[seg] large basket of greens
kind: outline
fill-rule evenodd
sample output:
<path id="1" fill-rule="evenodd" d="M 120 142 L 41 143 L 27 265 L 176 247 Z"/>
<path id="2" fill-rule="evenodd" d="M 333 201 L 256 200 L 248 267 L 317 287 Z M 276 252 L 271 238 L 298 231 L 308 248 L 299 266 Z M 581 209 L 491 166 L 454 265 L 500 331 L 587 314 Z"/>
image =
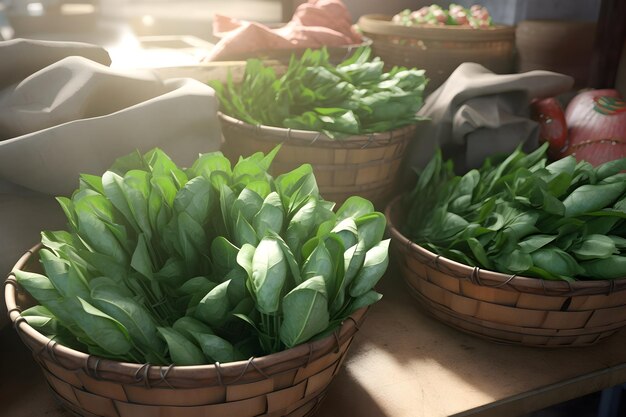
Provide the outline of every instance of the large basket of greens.
<path id="1" fill-rule="evenodd" d="M 472 170 L 460 177 L 453 174 L 451 161 L 444 163 L 439 153 L 421 174 L 413 192 L 392 202 L 386 210 L 394 248 L 399 258 L 403 277 L 417 299 L 432 315 L 461 330 L 501 342 L 538 346 L 578 346 L 591 344 L 614 333 L 626 324 L 626 182 L 626 159 L 610 162 L 597 168 L 570 157 L 548 164 L 544 155 L 545 146 L 528 155 L 518 150 L 505 159 L 488 159 L 480 170 Z"/>
<path id="2" fill-rule="evenodd" d="M 233 166 L 219 153 L 201 155 L 191 168 L 182 171 L 158 150 L 121 159 L 101 177 L 83 174 L 79 188 L 70 199 L 58 198 L 68 217 L 70 231 L 43 232 L 42 244 L 22 257 L 6 282 L 5 297 L 10 316 L 22 340 L 34 353 L 54 394 L 69 409 L 83 416 L 124 417 L 149 416 L 302 416 L 312 414 L 338 369 L 369 305 L 381 298 L 372 288 L 386 269 L 388 240 L 382 240 L 386 220 L 368 201 L 354 196 L 334 213 L 333 204 L 320 198 L 310 165 L 274 178 L 266 173 L 275 152 L 265 156 L 259 152 Z"/>
<path id="3" fill-rule="evenodd" d="M 369 49 L 363 48 L 338 66 L 330 65 L 326 50 L 308 51 L 300 58 L 293 57 L 285 74 L 279 78 L 273 69 L 265 67 L 260 61 L 249 60 L 242 84 L 210 82 L 216 90 L 222 105 L 221 121 L 225 141 L 223 151 L 233 161 L 242 152 L 266 151 L 282 142 L 282 152 L 276 157 L 274 167 L 276 171 L 289 170 L 303 163 L 309 163 L 313 166 L 322 194 L 333 201 L 344 201 L 349 195 L 359 195 L 378 203 L 386 203 L 389 196 L 393 194 L 397 175 L 408 144 L 415 134 L 415 125 L 420 119 L 416 114 L 423 101 L 422 95 L 426 81 L 423 70 L 396 68 L 387 73 L 383 73 L 383 64 L 379 59 L 369 60 Z"/>
<path id="4" fill-rule="evenodd" d="M 451 5 L 448 11 L 434 5 L 415 12 L 407 10 L 395 16 L 375 14 L 365 15 L 359 19 L 358 26 L 365 36 L 373 40 L 372 47 L 375 55 L 380 57 L 387 65 L 418 66 L 425 69 L 430 78 L 429 91 L 433 90 L 444 82 L 457 66 L 464 62 L 476 62 L 497 73 L 508 73 L 514 71 L 515 27 L 493 25 L 484 8 L 475 11 L 465 10 L 459 5 Z"/>

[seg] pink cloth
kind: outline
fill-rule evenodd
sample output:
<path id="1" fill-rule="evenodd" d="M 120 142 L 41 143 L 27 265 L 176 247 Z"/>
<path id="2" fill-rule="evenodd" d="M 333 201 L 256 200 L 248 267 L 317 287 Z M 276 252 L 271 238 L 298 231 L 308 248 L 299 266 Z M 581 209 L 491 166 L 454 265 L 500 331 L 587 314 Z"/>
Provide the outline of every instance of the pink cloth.
<path id="1" fill-rule="evenodd" d="M 352 20 L 348 10 L 341 0 L 310 0 L 297 8 L 291 21 L 281 28 L 273 29 L 259 23 L 243 21 L 216 14 L 214 21 L 214 35 L 221 38 L 209 55 L 205 60 L 212 61 L 236 59 L 251 55 L 252 52 L 276 49 L 311 48 L 319 48 L 323 46 L 338 46 L 362 43 L 362 37 L 352 28 Z"/>

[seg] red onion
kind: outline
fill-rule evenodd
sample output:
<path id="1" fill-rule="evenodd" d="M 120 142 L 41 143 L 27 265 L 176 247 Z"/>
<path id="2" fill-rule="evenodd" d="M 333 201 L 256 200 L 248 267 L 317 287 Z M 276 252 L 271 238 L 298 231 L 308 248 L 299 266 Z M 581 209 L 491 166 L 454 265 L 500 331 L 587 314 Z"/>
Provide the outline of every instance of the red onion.
<path id="1" fill-rule="evenodd" d="M 579 160 L 585 160 L 596 166 L 610 160 L 626 157 L 626 103 L 620 96 L 618 91 L 610 89 L 589 91 L 581 93 L 574 98 L 568 106 L 565 115 L 569 131 L 569 146 L 563 155 L 573 155 Z"/>

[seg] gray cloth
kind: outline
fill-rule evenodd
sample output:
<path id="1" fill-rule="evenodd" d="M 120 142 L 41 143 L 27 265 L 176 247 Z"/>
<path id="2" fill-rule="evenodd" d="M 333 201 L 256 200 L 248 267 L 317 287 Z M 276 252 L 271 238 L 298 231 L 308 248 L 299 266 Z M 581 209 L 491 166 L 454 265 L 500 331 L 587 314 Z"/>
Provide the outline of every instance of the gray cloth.
<path id="1" fill-rule="evenodd" d="M 155 147 L 160 147 L 181 165 L 190 164 L 199 153 L 219 149 L 221 134 L 217 117 L 217 100 L 212 89 L 199 81 L 188 79 L 161 80 L 154 72 L 146 70 L 116 70 L 81 56 L 70 56 L 81 52 L 108 64 L 104 50 L 97 53 L 91 46 L 71 43 L 66 52 L 68 56 L 50 64 L 50 60 L 61 56 L 59 43 L 53 42 L 0 42 L 0 74 L 11 73 L 12 57 L 20 56 L 20 45 L 24 53 L 41 52 L 41 54 L 15 60 L 15 73 L 23 74 L 21 80 L 0 79 L 0 179 L 36 191 L 52 195 L 69 194 L 77 187 L 79 173 L 101 174 L 116 158 L 138 149 L 143 152 Z M 43 44 L 50 45 L 52 52 L 46 53 Z M 36 71 L 29 74 L 24 68 Z M 9 59 L 5 59 L 5 50 Z"/>
<path id="2" fill-rule="evenodd" d="M 106 51 L 96 46 L 76 43 L 15 40 L 0 43 L 0 277 L 5 276 L 21 254 L 39 240 L 38 231 L 42 229 L 58 228 L 65 223 L 53 196 L 70 194 L 78 185 L 79 173 L 102 174 L 116 159 L 137 149 L 143 153 L 155 147 L 162 148 L 178 165 L 187 166 L 201 153 L 217 150 L 222 142 L 217 114 L 218 102 L 211 87 L 192 79 L 177 79 L 163 80 L 149 70 L 117 70 L 109 68 L 110 60 Z"/>
<path id="3" fill-rule="evenodd" d="M 407 160 L 409 168 L 421 168 L 427 164 L 439 146 L 447 158 L 454 158 L 456 170 L 463 171 L 480 166 L 485 158 L 496 153 L 509 153 L 522 142 L 528 150 L 537 146 L 538 125 L 529 118 L 529 103 L 532 98 L 554 96 L 570 90 L 573 85 L 573 79 L 568 76 L 546 71 L 533 71 L 521 74 L 496 75 L 481 65 L 473 63 L 463 63 L 453 72 L 447 81 L 428 97 L 418 115 L 430 118 L 419 126 L 417 139 L 412 143 Z"/>

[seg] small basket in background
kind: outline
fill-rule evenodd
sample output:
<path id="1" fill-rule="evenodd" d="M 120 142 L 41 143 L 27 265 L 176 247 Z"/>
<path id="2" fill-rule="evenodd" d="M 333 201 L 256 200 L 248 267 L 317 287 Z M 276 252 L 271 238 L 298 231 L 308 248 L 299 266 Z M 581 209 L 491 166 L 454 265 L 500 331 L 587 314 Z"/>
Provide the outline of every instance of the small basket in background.
<path id="1" fill-rule="evenodd" d="M 441 85 L 462 62 L 474 62 L 482 65 L 496 73 L 510 73 L 514 71 L 515 27 L 498 25 L 480 30 L 463 26 L 405 26 L 391 22 L 391 16 L 372 14 L 362 16 L 358 22 L 358 26 L 365 36 L 372 40 L 373 53 L 384 61 L 387 69 L 396 66 L 414 67 L 426 69 L 426 75 L 430 80 L 426 90 L 431 92 Z"/>

